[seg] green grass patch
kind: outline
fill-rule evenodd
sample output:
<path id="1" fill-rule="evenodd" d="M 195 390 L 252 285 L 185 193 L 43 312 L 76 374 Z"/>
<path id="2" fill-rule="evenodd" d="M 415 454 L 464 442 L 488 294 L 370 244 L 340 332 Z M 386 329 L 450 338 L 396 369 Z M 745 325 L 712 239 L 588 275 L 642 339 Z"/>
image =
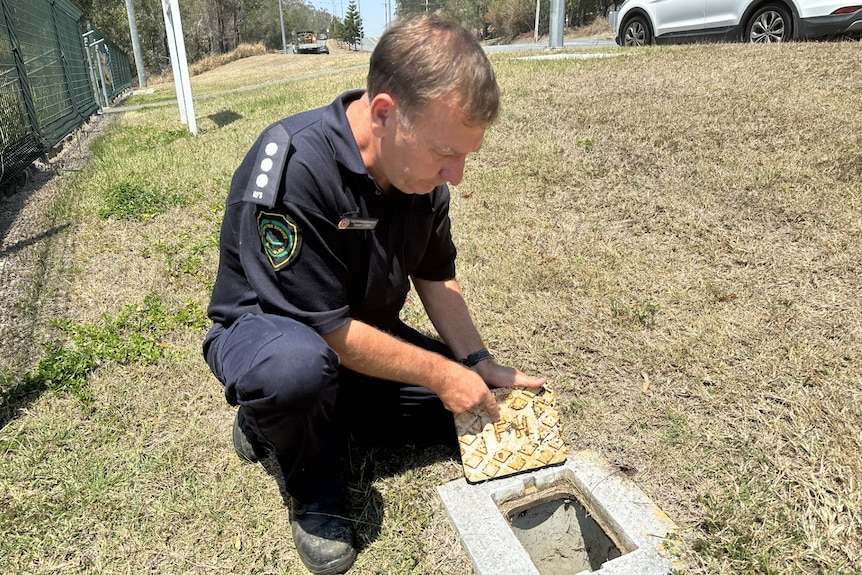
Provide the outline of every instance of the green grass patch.
<path id="1" fill-rule="evenodd" d="M 25 386 L 30 389 L 43 387 L 56 391 L 69 393 L 86 403 L 92 402 L 92 396 L 86 385 L 88 376 L 97 368 L 108 363 L 123 365 L 132 363 L 145 364 L 154 364 L 164 356 L 166 345 L 162 339 L 173 329 L 195 327 L 201 328 L 206 324 L 203 310 L 190 303 L 178 310 L 167 310 L 164 303 L 154 294 L 147 295 L 141 305 L 127 305 L 115 318 L 105 317 L 101 324 L 80 324 L 67 320 L 58 320 L 55 325 L 65 338 L 44 343 L 44 356 L 33 371 L 27 374 L 24 379 Z"/>
<path id="2" fill-rule="evenodd" d="M 110 186 L 104 193 L 104 200 L 105 206 L 99 210 L 99 217 L 106 218 L 136 220 L 154 216 L 164 212 L 170 207 L 186 205 L 187 201 L 185 197 L 177 193 L 166 190 L 156 189 L 147 184 L 125 182 L 121 182 Z"/>

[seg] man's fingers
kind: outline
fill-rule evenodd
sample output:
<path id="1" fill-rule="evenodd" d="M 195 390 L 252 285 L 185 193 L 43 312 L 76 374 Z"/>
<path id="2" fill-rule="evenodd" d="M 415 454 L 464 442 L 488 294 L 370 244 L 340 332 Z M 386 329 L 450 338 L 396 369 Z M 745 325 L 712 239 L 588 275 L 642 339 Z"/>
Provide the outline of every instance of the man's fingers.
<path id="1" fill-rule="evenodd" d="M 536 377 L 530 376 L 516 369 L 499 365 L 491 362 L 482 362 L 475 368 L 490 387 L 514 387 L 537 388 L 543 386 L 546 382 L 545 377 Z"/>
<path id="2" fill-rule="evenodd" d="M 486 403 L 485 401 L 486 408 L 490 416 L 492 422 L 497 422 L 500 418 L 500 412 L 495 398 L 493 394 L 489 392 L 486 397 Z"/>
<path id="3" fill-rule="evenodd" d="M 516 382 L 516 386 L 521 386 L 531 388 L 535 388 L 543 386 L 546 382 L 546 379 L 542 377 L 537 378 L 535 377 L 524 376 L 523 378 L 519 378 Z"/>

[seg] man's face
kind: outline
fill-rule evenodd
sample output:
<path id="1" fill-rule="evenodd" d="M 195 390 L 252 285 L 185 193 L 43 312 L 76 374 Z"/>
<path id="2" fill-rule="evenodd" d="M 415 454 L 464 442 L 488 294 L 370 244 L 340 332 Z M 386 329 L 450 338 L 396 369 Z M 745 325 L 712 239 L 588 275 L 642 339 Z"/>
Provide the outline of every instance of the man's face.
<path id="1" fill-rule="evenodd" d="M 405 193 L 416 194 L 429 194 L 434 188 L 447 182 L 456 185 L 461 181 L 467 154 L 477 151 L 481 147 L 486 126 L 468 126 L 463 122 L 464 115 L 454 98 L 440 98 L 429 103 L 408 127 L 395 118 L 389 124 L 381 144 L 382 160 L 388 183 Z"/>

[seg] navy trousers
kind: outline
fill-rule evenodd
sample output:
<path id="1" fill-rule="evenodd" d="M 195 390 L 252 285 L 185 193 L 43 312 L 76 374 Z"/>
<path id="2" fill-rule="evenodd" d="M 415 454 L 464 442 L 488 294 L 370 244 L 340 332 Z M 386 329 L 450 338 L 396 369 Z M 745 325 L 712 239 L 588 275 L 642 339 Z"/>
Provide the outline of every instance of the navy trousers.
<path id="1" fill-rule="evenodd" d="M 457 445 L 453 418 L 436 395 L 425 387 L 411 386 L 364 376 L 340 366 L 338 356 L 314 330 L 292 319 L 279 316 L 247 314 L 226 328 L 216 323 L 204 339 L 204 355 L 212 371 L 223 385 L 227 401 L 241 409 L 246 420 L 261 441 L 270 447 L 283 471 L 288 492 L 300 501 L 315 502 L 337 495 L 341 490 L 341 455 L 348 437 L 365 444 Z M 451 358 L 451 353 L 442 342 L 429 338 L 399 322 L 393 334 L 403 340 Z"/>

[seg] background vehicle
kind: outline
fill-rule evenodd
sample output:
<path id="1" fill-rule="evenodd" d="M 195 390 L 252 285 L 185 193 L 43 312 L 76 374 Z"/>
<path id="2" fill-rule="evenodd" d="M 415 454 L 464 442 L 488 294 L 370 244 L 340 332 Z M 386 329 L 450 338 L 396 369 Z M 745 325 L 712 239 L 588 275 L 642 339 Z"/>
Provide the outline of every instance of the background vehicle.
<path id="1" fill-rule="evenodd" d="M 849 5 L 850 0 L 831 2 L 820 0 L 624 0 L 617 16 L 616 43 L 622 46 L 636 46 L 658 43 L 686 42 L 705 39 L 754 42 L 775 42 L 842 35 L 862 35 L 862 4 Z"/>
<path id="2" fill-rule="evenodd" d="M 326 44 L 326 34 L 317 35 L 316 33 L 308 31 L 309 32 L 298 32 L 296 38 L 296 52 L 302 54 L 315 54 L 324 53 L 328 54 L 329 50 Z"/>

